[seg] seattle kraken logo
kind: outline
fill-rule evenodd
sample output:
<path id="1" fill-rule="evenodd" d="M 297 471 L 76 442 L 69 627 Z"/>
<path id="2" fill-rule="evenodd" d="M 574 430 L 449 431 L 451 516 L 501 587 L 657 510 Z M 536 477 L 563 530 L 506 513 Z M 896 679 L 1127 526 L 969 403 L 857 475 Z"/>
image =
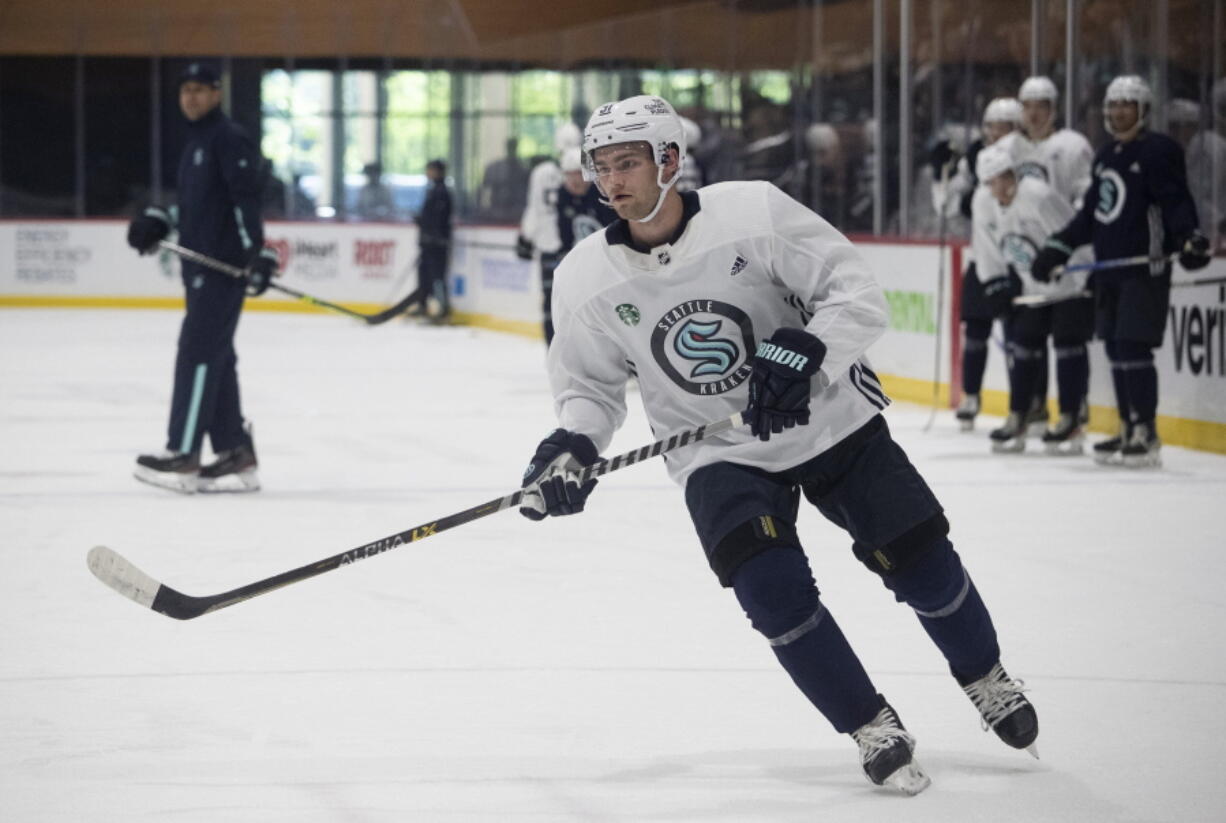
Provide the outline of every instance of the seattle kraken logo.
<path id="1" fill-rule="evenodd" d="M 735 388 L 745 381 L 752 370 L 748 354 L 754 352 L 755 344 L 752 323 L 743 310 L 729 303 L 707 299 L 693 299 L 680 304 L 664 313 L 654 324 L 651 340 L 652 355 L 657 364 L 673 382 L 691 394 L 708 396 L 722 394 Z"/>
<path id="2" fill-rule="evenodd" d="M 1047 168 L 1044 164 L 1033 161 L 1024 161 L 1015 167 L 1015 173 L 1018 178 L 1027 177 L 1033 177 L 1045 182 L 1049 182 L 1049 173 Z"/>
<path id="3" fill-rule="evenodd" d="M 1026 235 L 1015 233 L 1010 233 L 1002 237 L 1000 243 L 1001 252 L 1005 261 L 1019 271 L 1028 272 L 1038 251 L 1035 242 Z"/>
<path id="4" fill-rule="evenodd" d="M 1126 185 L 1118 172 L 1110 168 L 1104 168 L 1100 174 L 1098 184 L 1098 201 L 1095 211 L 1095 219 L 1102 224 L 1110 223 L 1117 219 L 1122 211 L 1126 200 Z"/>
<path id="5" fill-rule="evenodd" d="M 740 357 L 740 352 L 735 343 L 730 340 L 715 337 L 721 327 L 721 322 L 701 322 L 690 319 L 680 330 L 674 338 L 674 350 L 684 359 L 699 361 L 690 372 L 691 378 L 726 374 Z"/>

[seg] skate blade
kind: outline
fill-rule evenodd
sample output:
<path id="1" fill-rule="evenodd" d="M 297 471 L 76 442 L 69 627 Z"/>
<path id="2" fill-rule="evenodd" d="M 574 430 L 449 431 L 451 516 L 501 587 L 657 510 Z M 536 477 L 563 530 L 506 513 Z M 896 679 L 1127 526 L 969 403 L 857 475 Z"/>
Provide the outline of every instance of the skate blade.
<path id="1" fill-rule="evenodd" d="M 1128 468 L 1138 469 L 1145 468 L 1160 468 L 1162 464 L 1161 457 L 1157 454 L 1149 454 L 1141 456 L 1123 456 L 1121 459 L 1123 465 Z"/>
<path id="2" fill-rule="evenodd" d="M 991 447 L 992 453 L 1005 454 L 1014 454 L 1023 452 L 1025 448 L 1025 441 L 1021 438 L 1015 438 L 1008 441 L 993 441 Z"/>
<path id="3" fill-rule="evenodd" d="M 1105 453 L 1095 452 L 1093 457 L 1096 464 L 1103 466 L 1117 466 L 1122 465 L 1122 458 L 1118 452 Z"/>
<path id="4" fill-rule="evenodd" d="M 250 469 L 242 472 L 226 475 L 216 478 L 200 478 L 197 490 L 201 493 L 211 494 L 216 493 L 246 493 L 258 491 L 260 486 L 256 469 Z"/>
<path id="5" fill-rule="evenodd" d="M 970 432 L 974 430 L 974 419 L 959 419 L 960 431 L 965 432 Z"/>
<path id="6" fill-rule="evenodd" d="M 1050 442 L 1045 444 L 1046 454 L 1054 456 L 1081 456 L 1084 452 L 1084 445 L 1082 441 Z"/>
<path id="7" fill-rule="evenodd" d="M 921 767 L 914 760 L 901 767 L 884 779 L 883 785 L 894 789 L 909 796 L 915 796 L 931 785 L 931 780 Z"/>
<path id="8" fill-rule="evenodd" d="M 133 475 L 136 479 L 146 484 L 183 494 L 192 494 L 197 491 L 198 481 L 198 476 L 194 474 L 182 474 L 162 472 L 158 472 L 143 466 L 138 465 L 134 470 Z"/>

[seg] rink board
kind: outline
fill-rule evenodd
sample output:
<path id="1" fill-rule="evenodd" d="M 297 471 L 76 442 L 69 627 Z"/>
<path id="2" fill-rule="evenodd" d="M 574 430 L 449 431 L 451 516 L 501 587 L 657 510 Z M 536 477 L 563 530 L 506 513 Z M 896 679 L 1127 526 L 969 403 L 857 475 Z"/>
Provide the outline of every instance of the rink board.
<path id="1" fill-rule="evenodd" d="M 183 304 L 178 262 L 168 253 L 140 257 L 127 247 L 123 220 L 49 220 L 45 221 L 0 221 L 0 306 L 46 306 L 176 308 Z M 889 391 L 895 398 L 947 406 L 956 401 L 960 340 L 952 332 L 958 280 L 953 271 L 965 264 L 966 249 L 952 244 L 855 238 L 887 294 L 891 328 L 868 354 Z M 365 312 L 375 312 L 406 295 L 416 284 L 417 230 L 413 224 L 269 222 L 266 241 L 279 252 L 284 285 Z M 1161 396 L 1160 432 L 1168 442 L 1226 453 L 1226 289 L 1217 286 L 1173 289 L 1165 345 L 1156 352 Z M 457 229 L 450 274 L 453 308 L 460 321 L 523 335 L 541 337 L 539 267 L 514 255 L 515 229 L 508 227 L 468 226 Z M 1100 345 L 1091 345 L 1092 428 L 1106 432 L 1117 424 L 1109 368 Z M 984 411 L 1000 415 L 1006 410 L 1007 386 L 1002 331 L 996 324 L 984 384 Z M 250 310 L 316 312 L 320 309 L 272 294 L 247 304 Z M 1226 259 L 1218 258 L 1196 277 L 1226 276 Z M 1176 267 L 1175 279 L 1191 277 Z"/>

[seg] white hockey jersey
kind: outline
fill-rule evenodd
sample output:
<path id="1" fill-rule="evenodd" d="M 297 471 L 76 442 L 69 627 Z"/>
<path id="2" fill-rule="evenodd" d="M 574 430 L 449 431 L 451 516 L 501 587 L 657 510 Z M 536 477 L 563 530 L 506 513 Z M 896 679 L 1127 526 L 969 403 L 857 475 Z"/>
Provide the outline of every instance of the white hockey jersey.
<path id="1" fill-rule="evenodd" d="M 532 242 L 537 251 L 554 254 L 560 250 L 561 244 L 557 224 L 557 190 L 565 180 L 558 164 L 551 159 L 536 164 L 529 175 L 526 207 L 521 219 L 520 234 Z"/>
<path id="2" fill-rule="evenodd" d="M 584 239 L 566 257 L 555 273 L 552 303 L 556 334 L 548 353 L 548 369 L 560 426 L 588 435 L 602 452 L 626 417 L 625 384 L 634 373 L 651 428 L 659 436 L 725 418 L 747 406 L 747 381 L 757 344 L 781 327 L 805 328 L 825 343 L 828 352 L 812 383 L 811 423 L 786 430 L 762 444 L 745 426 L 666 455 L 670 475 L 680 484 L 699 466 L 725 461 L 776 471 L 792 467 L 828 449 L 871 419 L 889 402 L 864 355 L 887 327 L 887 304 L 864 259 L 838 230 L 767 182 L 724 182 L 682 194 L 688 220 L 676 241 L 641 253 L 622 240 L 629 236 L 622 221 Z"/>
<path id="3" fill-rule="evenodd" d="M 973 242 L 978 276 L 983 283 L 1007 275 L 1007 266 L 1012 266 L 1022 280 L 1024 293 L 1054 294 L 1080 290 L 1084 285 L 1087 276 L 1083 272 L 1055 283 L 1038 283 L 1029 275 L 1033 261 L 1048 236 L 1064 228 L 1076 213 L 1072 205 L 1053 188 L 1035 177 L 1018 177 L 1017 193 L 1008 207 L 1002 207 L 984 184 L 976 192 L 973 207 Z M 1086 262 L 1091 259 L 1089 246 L 1082 246 L 1070 259 L 1070 264 Z"/>
<path id="4" fill-rule="evenodd" d="M 1091 182 L 1094 152 L 1084 135 L 1069 129 L 1060 129 L 1043 140 L 1031 141 L 1022 131 L 1015 131 L 1001 138 L 999 144 L 1007 148 L 1013 157 L 1016 174 L 1020 177 L 1036 177 L 1050 186 L 1076 208 L 1080 207 L 1082 198 Z"/>

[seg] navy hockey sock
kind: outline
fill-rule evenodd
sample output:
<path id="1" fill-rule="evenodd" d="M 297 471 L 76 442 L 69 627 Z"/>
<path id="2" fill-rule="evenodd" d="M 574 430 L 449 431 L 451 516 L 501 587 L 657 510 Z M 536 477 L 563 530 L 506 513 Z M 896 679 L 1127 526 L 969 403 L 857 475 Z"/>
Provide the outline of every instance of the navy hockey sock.
<path id="1" fill-rule="evenodd" d="M 965 324 L 962 365 L 962 387 L 964 394 L 980 394 L 984 373 L 986 368 L 989 346 L 988 341 L 990 336 L 992 320 L 967 320 Z"/>
<path id="2" fill-rule="evenodd" d="M 883 578 L 886 585 L 900 602 L 904 602 L 915 610 L 922 626 L 949 663 L 951 671 L 960 682 L 970 682 L 986 674 L 1000 658 L 1000 651 L 993 623 L 984 603 L 948 539 L 941 537 L 941 543 L 928 552 L 912 566 L 896 575 Z"/>
<path id="3" fill-rule="evenodd" d="M 1077 414 L 1088 391 L 1089 373 L 1088 353 L 1084 343 L 1076 342 L 1063 343 L 1057 340 L 1055 346 L 1059 409 L 1062 413 Z"/>
<path id="4" fill-rule="evenodd" d="M 778 660 L 801 691 L 840 733 L 850 733 L 872 720 L 881 708 L 875 688 L 833 617 L 821 602 L 804 553 L 794 548 L 772 548 L 746 561 L 736 572 L 733 579 L 734 592 L 755 629 L 766 636 Z"/>
<path id="5" fill-rule="evenodd" d="M 1020 341 L 1016 342 L 1011 341 L 1009 345 L 1010 411 L 1024 413 L 1029 410 L 1037 387 L 1039 371 L 1043 363 L 1045 363 L 1043 350 Z"/>

